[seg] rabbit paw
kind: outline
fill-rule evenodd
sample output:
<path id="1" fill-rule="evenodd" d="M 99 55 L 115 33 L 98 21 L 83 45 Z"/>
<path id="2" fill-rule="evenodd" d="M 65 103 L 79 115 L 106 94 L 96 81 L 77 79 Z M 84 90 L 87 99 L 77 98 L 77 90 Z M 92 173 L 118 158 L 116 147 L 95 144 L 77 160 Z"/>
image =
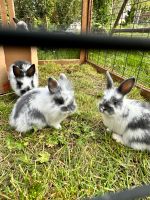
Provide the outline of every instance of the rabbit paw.
<path id="1" fill-rule="evenodd" d="M 116 142 L 123 144 L 124 144 L 123 141 L 122 136 L 117 134 L 113 133 L 112 137 L 115 141 L 116 139 Z"/>
<path id="2" fill-rule="evenodd" d="M 108 132 L 110 132 L 112 131 L 108 128 L 107 127 L 106 132 L 110 133 Z"/>
<path id="3" fill-rule="evenodd" d="M 60 124 L 56 124 L 52 126 L 57 129 L 61 129 L 61 125 Z"/>

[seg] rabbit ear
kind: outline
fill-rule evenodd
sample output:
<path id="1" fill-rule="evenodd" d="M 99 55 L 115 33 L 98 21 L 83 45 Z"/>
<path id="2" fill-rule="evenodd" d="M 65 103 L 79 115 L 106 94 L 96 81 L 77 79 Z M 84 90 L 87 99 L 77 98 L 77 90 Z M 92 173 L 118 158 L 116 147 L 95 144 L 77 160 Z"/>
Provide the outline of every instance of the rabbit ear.
<path id="1" fill-rule="evenodd" d="M 22 77 L 22 71 L 19 69 L 20 68 L 15 65 L 13 65 L 13 72 L 16 78 L 17 77 Z"/>
<path id="2" fill-rule="evenodd" d="M 17 18 L 13 18 L 13 21 L 17 24 L 19 21 Z"/>
<path id="3" fill-rule="evenodd" d="M 64 88 L 68 90 L 73 90 L 71 82 L 69 81 L 65 74 L 61 73 L 58 81 L 61 87 L 61 88 L 65 89 Z"/>
<path id="4" fill-rule="evenodd" d="M 29 77 L 33 76 L 35 72 L 35 64 L 32 64 L 28 70 L 27 69 L 26 75 Z"/>
<path id="5" fill-rule="evenodd" d="M 56 93 L 59 89 L 59 86 L 57 80 L 51 77 L 48 79 L 48 86 L 49 90 L 52 94 Z"/>
<path id="6" fill-rule="evenodd" d="M 106 74 L 107 82 L 107 89 L 111 89 L 113 86 L 113 81 L 109 72 L 107 70 Z"/>
<path id="7" fill-rule="evenodd" d="M 60 74 L 60 79 L 63 80 L 67 80 L 67 78 L 65 74 L 63 73 Z"/>
<path id="8" fill-rule="evenodd" d="M 133 87 L 135 83 L 135 78 L 133 77 L 128 79 L 124 81 L 123 81 L 117 89 L 119 93 L 121 93 L 123 96 L 130 92 Z"/>

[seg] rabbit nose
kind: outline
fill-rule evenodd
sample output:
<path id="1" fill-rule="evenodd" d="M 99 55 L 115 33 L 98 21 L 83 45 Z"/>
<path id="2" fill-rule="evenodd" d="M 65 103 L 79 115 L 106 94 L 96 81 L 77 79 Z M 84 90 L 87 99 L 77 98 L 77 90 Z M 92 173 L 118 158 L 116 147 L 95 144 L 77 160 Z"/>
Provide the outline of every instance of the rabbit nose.
<path id="1" fill-rule="evenodd" d="M 69 110 L 70 110 L 74 111 L 76 107 L 74 104 L 75 103 L 72 103 L 67 106 Z"/>

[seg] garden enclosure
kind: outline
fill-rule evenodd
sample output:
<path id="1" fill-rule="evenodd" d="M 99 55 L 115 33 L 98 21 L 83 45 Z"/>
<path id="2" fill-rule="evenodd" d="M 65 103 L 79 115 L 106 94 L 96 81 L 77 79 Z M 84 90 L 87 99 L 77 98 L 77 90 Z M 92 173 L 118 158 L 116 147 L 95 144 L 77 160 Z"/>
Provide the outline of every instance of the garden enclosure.
<path id="1" fill-rule="evenodd" d="M 101 34 L 113 36 L 120 36 L 149 38 L 150 26 L 150 2 L 147 0 L 109 0 L 105 1 L 101 0 L 87 0 L 55 1 L 38 1 L 17 0 L 13 1 L 8 0 L 6 2 L 1 0 L 1 20 L 6 22 L 2 24 L 8 27 L 11 23 L 14 26 L 12 19 L 15 14 L 18 19 L 23 20 L 27 23 L 30 31 L 36 30 L 40 31 L 65 32 L 65 33 L 72 32 L 79 34 L 80 32 L 89 33 L 93 33 L 99 35 Z M 39 64 L 46 63 L 52 61 L 63 64 L 70 63 L 89 63 L 102 73 L 109 69 L 116 80 L 122 80 L 126 77 L 135 76 L 137 81 L 137 86 L 141 89 L 141 93 L 145 96 L 149 97 L 150 93 L 149 89 L 150 83 L 150 77 L 149 75 L 150 71 L 149 60 L 150 56 L 149 52 L 139 51 L 113 51 L 108 49 L 104 51 L 99 46 L 99 50 L 87 50 L 89 51 L 81 50 L 82 51 L 71 49 L 50 49 L 40 48 L 38 51 Z M 8 11 L 2 8 L 7 5 Z M 11 16 L 9 21 L 7 16 Z"/>

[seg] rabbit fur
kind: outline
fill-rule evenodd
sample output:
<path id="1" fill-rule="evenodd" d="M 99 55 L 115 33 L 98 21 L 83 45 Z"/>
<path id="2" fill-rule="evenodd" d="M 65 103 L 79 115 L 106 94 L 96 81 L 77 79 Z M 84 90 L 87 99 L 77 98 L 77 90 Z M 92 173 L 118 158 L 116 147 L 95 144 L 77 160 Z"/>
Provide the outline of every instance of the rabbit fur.
<path id="1" fill-rule="evenodd" d="M 74 96 L 74 92 L 71 83 L 64 74 L 60 74 L 60 77 L 58 81 L 55 79 L 51 77 L 48 80 L 48 86 L 44 87 L 37 88 L 27 92 L 18 99 L 14 107 L 10 116 L 10 125 L 16 129 L 16 131 L 21 132 L 26 132 L 30 130 L 35 126 L 39 129 L 43 129 L 42 128 L 47 126 L 51 126 L 57 129 L 61 128 L 61 127 L 60 123 L 69 115 L 73 113 L 76 109 L 76 104 Z"/>
<path id="2" fill-rule="evenodd" d="M 20 96 L 26 92 L 34 88 L 38 87 L 38 74 L 35 65 L 30 63 L 31 62 L 25 61 L 20 61 L 22 60 L 18 61 L 17 61 L 12 64 L 9 69 L 8 79 L 9 79 L 11 87 L 14 91 L 16 94 L 16 95 Z"/>
<path id="3" fill-rule="evenodd" d="M 143 102 L 126 98 L 126 94 L 130 92 L 133 87 L 135 83 L 135 78 L 130 78 L 122 82 L 119 86 L 120 87 L 114 87 L 113 81 L 109 73 L 109 72 L 106 73 L 107 81 L 107 88 L 104 93 L 104 95 L 102 99 L 99 104 L 99 111 L 101 112 L 104 125 L 111 131 L 113 131 L 113 138 L 118 142 L 137 150 L 150 150 L 150 104 L 146 102 Z"/>

